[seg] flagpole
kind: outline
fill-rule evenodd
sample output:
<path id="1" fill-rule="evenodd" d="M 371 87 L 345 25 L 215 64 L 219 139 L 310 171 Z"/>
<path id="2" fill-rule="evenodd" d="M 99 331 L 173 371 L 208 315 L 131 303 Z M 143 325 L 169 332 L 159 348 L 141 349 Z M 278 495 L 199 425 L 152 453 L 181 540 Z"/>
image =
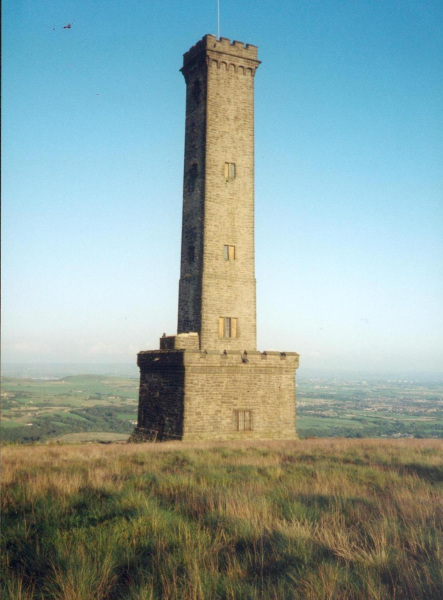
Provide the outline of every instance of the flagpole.
<path id="1" fill-rule="evenodd" d="M 218 32 L 217 38 L 219 41 L 220 37 L 220 0 L 217 0 L 217 34 Z"/>

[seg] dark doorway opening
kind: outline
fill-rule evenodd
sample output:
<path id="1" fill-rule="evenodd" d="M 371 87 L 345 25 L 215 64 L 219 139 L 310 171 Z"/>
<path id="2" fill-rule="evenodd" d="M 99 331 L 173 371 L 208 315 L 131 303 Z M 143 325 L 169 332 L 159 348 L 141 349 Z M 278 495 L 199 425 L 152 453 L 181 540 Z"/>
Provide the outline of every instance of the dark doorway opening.
<path id="1" fill-rule="evenodd" d="M 157 432 L 156 434 L 155 441 L 162 441 L 164 434 L 165 423 L 163 415 L 160 415 L 158 419 L 157 425 L 156 428 Z"/>

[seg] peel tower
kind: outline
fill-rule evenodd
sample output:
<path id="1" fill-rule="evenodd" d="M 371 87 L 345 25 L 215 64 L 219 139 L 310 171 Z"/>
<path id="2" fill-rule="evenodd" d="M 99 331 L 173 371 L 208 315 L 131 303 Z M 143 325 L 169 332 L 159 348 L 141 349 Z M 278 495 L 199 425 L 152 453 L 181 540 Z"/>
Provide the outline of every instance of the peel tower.
<path id="1" fill-rule="evenodd" d="M 256 292 L 254 242 L 254 78 L 259 65 L 256 46 L 207 35 L 185 54 L 182 69 L 186 84 L 186 111 L 182 233 L 177 335 L 160 337 L 160 349 L 139 352 L 140 383 L 138 425 L 132 436 L 132 441 L 259 439 L 296 439 L 295 375 L 300 356 L 294 352 L 259 352 L 256 346 Z"/>

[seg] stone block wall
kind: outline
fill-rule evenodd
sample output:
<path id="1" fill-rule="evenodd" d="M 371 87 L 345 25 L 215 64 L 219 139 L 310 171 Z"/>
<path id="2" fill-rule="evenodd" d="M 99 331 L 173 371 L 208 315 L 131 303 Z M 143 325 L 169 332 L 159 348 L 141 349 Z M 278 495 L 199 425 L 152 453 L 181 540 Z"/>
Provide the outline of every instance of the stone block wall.
<path id="1" fill-rule="evenodd" d="M 160 340 L 160 350 L 186 349 L 199 349 L 199 338 L 198 333 L 190 332 L 191 333 L 178 334 L 174 336 L 163 336 Z"/>
<path id="2" fill-rule="evenodd" d="M 197 331 L 200 336 L 200 347 L 205 350 L 226 348 L 239 350 L 256 348 L 256 287 L 254 265 L 254 74 L 259 64 L 256 47 L 207 35 L 184 55 L 183 71 L 187 86 L 181 274 L 179 292 L 178 332 Z M 237 338 L 219 338 L 219 317 L 232 317 L 237 319 Z M 235 260 L 224 260 L 224 245 L 235 247 Z M 235 164 L 235 178 L 226 177 L 225 163 Z"/>
<path id="3" fill-rule="evenodd" d="M 136 435 L 141 439 L 181 439 L 186 441 L 201 440 L 258 439 L 296 439 L 295 389 L 295 372 L 298 366 L 298 354 L 273 352 L 265 353 L 255 352 L 178 350 L 168 351 L 139 352 L 138 359 L 141 375 L 138 425 Z M 236 431 L 236 411 L 250 411 L 252 420 L 252 429 Z"/>
<path id="4" fill-rule="evenodd" d="M 140 369 L 140 377 L 138 419 L 137 428 L 131 437 L 133 441 L 162 441 L 162 439 L 182 439 L 183 435 L 184 402 L 185 390 L 184 351 L 149 351 L 138 353 L 138 365 Z"/>
<path id="5" fill-rule="evenodd" d="M 195 332 L 200 333 L 203 261 L 204 222 L 205 178 L 206 154 L 206 115 L 207 95 L 206 56 L 200 52 L 183 72 L 186 82 L 186 110 L 183 188 L 182 228 L 181 251 L 181 266 L 179 288 L 178 321 L 178 333 Z"/>

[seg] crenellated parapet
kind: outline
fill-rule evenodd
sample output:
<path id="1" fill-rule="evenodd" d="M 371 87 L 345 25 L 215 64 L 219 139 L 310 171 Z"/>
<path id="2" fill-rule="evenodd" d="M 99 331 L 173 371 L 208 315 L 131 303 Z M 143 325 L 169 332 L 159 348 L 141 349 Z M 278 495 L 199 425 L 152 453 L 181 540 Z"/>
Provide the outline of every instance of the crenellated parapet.
<path id="1" fill-rule="evenodd" d="M 220 351 L 216 350 L 202 350 L 190 347 L 179 347 L 171 342 L 170 348 L 165 342 L 168 338 L 163 338 L 162 349 L 150 351 L 143 351 L 139 353 L 137 363 L 140 368 L 157 369 L 162 369 L 164 365 L 180 367 L 186 366 L 211 367 L 235 367 L 269 369 L 275 367 L 282 368 L 286 366 L 291 369 L 297 369 L 299 365 L 299 354 L 294 352 L 286 352 L 270 351 L 266 352 L 229 350 Z M 171 338 L 181 336 L 167 336 Z"/>
<path id="2" fill-rule="evenodd" d="M 238 41 L 231 41 L 227 38 L 223 37 L 217 40 L 216 36 L 211 34 L 207 34 L 200 40 L 188 51 L 184 55 L 184 65 L 206 50 L 222 53 L 234 56 L 257 61 L 257 54 L 258 50 L 256 46 Z"/>
<path id="3" fill-rule="evenodd" d="M 227 38 L 223 38 L 218 39 L 213 35 L 207 34 L 188 51 L 184 55 L 183 67 L 181 70 L 186 79 L 189 72 L 201 65 L 205 63 L 210 67 L 227 71 L 232 71 L 243 75 L 254 76 L 260 62 L 257 58 L 257 54 L 258 50 L 256 46 L 237 41 L 231 41 Z"/>

